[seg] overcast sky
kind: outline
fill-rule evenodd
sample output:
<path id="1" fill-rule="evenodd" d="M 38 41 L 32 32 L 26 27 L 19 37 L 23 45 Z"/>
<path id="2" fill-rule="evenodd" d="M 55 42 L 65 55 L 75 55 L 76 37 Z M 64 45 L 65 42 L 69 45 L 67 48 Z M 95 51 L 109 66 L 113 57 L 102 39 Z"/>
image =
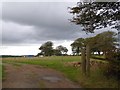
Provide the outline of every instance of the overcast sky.
<path id="1" fill-rule="evenodd" d="M 69 22 L 69 20 L 67 20 L 72 18 L 72 16 L 69 12 L 68 7 L 71 7 L 76 5 L 76 2 L 2 2 L 2 18 L 0 18 L 0 24 L 2 20 L 2 30 L 0 33 L 0 35 L 2 39 L 2 51 L 0 54 L 15 55 L 33 54 L 37 54 L 39 52 L 38 47 L 39 49 L 40 45 L 47 41 L 51 41 L 54 43 L 54 47 L 61 45 L 66 46 L 69 50 L 69 54 L 71 53 L 71 49 L 70 44 L 76 39 L 82 37 L 88 37 L 96 35 L 96 34 L 101 32 L 101 31 L 97 31 L 93 34 L 86 34 L 86 33 L 82 31 L 81 27 Z M 102 31 L 104 31 L 110 29 L 108 28 L 103 30 Z"/>

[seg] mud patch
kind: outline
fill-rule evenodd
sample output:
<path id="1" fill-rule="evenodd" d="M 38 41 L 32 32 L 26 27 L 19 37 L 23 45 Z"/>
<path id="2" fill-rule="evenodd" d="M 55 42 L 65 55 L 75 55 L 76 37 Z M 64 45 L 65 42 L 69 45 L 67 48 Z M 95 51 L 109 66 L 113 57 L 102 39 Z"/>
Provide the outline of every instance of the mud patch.
<path id="1" fill-rule="evenodd" d="M 62 78 L 61 78 L 54 76 L 46 76 L 41 79 L 46 80 L 50 82 L 54 83 L 62 81 Z"/>

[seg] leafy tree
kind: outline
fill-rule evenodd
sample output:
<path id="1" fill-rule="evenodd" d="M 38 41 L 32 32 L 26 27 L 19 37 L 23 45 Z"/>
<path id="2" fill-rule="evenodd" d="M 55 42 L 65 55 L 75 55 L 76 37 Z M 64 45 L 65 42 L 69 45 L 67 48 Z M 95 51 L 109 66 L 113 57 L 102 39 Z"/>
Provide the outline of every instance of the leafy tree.
<path id="1" fill-rule="evenodd" d="M 53 46 L 52 48 L 53 44 L 51 41 L 49 41 L 45 43 L 40 46 L 39 50 L 41 50 L 41 54 L 43 54 L 45 56 L 51 56 L 53 53 Z"/>
<path id="2" fill-rule="evenodd" d="M 64 49 L 64 54 L 67 54 L 68 50 L 65 46 Z"/>
<path id="3" fill-rule="evenodd" d="M 56 47 L 56 50 L 59 51 L 60 54 L 65 54 L 69 51 L 68 50 L 67 48 L 62 46 L 63 45 L 60 45 Z"/>
<path id="4" fill-rule="evenodd" d="M 58 56 L 62 55 L 60 51 L 61 50 L 55 49 L 53 49 L 54 55 Z"/>
<path id="5" fill-rule="evenodd" d="M 100 29 L 104 27 L 111 26 L 112 26 L 117 29 L 119 29 L 120 25 L 120 2 L 96 2 L 92 0 L 90 1 L 92 2 L 79 2 L 78 1 L 77 6 L 70 8 L 70 13 L 74 14 L 73 18 L 69 20 L 72 22 L 76 24 L 77 25 L 81 25 L 83 27 L 83 31 L 90 32 L 92 32 L 93 33 L 95 29 Z"/>

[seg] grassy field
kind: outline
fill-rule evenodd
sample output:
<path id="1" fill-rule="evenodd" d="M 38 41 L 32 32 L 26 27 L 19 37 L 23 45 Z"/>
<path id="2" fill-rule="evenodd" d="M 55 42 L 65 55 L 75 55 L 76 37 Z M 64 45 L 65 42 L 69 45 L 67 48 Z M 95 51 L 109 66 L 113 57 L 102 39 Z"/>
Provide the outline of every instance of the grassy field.
<path id="1" fill-rule="evenodd" d="M 80 61 L 80 56 L 53 56 L 49 57 L 41 57 L 37 58 L 39 57 L 31 58 L 3 58 L 3 63 L 10 63 L 14 65 L 19 65 L 20 67 L 20 63 L 25 64 L 29 64 L 40 65 L 46 68 L 51 68 L 61 72 L 67 77 L 71 80 L 77 83 L 83 87 L 84 88 L 117 88 L 118 86 L 118 82 L 112 78 L 109 79 L 104 76 L 101 71 L 101 68 L 97 66 L 92 66 L 91 69 L 91 76 L 89 77 L 84 76 L 81 71 L 81 67 L 73 67 L 72 62 L 76 62 Z M 99 62 L 100 61 L 104 63 L 108 63 L 107 62 L 99 60 L 96 60 Z M 94 59 L 92 59 L 92 61 L 97 61 Z"/>

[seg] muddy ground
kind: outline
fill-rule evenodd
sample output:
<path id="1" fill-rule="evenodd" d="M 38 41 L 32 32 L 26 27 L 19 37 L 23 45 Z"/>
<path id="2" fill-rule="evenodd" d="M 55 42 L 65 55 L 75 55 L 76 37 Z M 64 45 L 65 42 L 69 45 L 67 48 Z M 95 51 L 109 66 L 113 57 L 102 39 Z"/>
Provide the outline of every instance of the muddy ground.
<path id="1" fill-rule="evenodd" d="M 46 68 L 41 66 L 35 65 L 21 64 L 21 65 L 5 64 L 4 63 L 5 67 L 5 70 L 6 74 L 5 79 L 2 84 L 2 87 L 5 88 L 80 88 L 80 86 L 66 78 L 62 73 L 57 71 L 53 69 Z"/>

